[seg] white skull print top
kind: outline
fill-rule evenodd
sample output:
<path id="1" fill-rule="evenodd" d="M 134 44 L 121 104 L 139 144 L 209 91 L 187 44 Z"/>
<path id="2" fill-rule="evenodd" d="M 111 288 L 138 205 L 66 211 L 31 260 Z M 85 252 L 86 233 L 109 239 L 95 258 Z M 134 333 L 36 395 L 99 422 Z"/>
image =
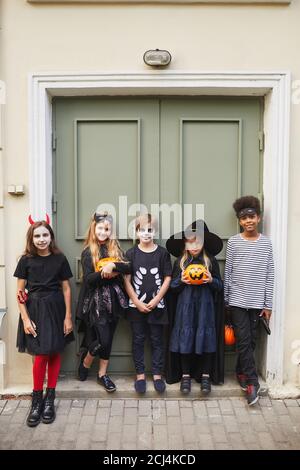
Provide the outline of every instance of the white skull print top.
<path id="1" fill-rule="evenodd" d="M 132 277 L 131 281 L 136 294 L 141 302 L 147 303 L 151 301 L 158 293 L 163 283 L 165 275 L 171 275 L 172 269 L 171 263 L 169 255 L 165 249 L 159 246 L 154 251 L 149 253 L 143 251 L 137 246 L 130 250 L 129 250 L 127 255 L 131 262 L 132 268 Z M 164 299 L 162 299 L 157 306 L 158 309 L 165 309 L 165 304 Z M 130 299 L 129 306 L 134 308 L 135 306 Z"/>
<path id="2" fill-rule="evenodd" d="M 152 285 L 151 289 L 155 288 L 152 293 L 152 298 L 156 296 L 160 289 L 162 284 L 162 281 L 160 277 L 158 267 L 150 268 L 152 269 L 147 270 L 147 268 L 141 266 L 135 273 L 133 280 L 133 285 L 136 293 L 140 301 L 147 303 L 152 299 L 149 300 L 147 295 L 149 291 L 149 286 Z M 164 300 L 162 299 L 157 306 L 157 308 L 164 308 Z M 132 308 L 134 305 L 130 299 L 129 304 Z"/>

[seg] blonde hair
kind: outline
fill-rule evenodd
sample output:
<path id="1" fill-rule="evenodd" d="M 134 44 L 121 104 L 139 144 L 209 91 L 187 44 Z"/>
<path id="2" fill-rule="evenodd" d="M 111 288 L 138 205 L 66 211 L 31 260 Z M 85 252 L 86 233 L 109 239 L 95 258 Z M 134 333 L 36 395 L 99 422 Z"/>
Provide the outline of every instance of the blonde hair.
<path id="1" fill-rule="evenodd" d="M 88 247 L 91 253 L 93 265 L 95 270 L 97 264 L 100 259 L 99 254 L 100 245 L 97 239 L 95 232 L 96 225 L 103 222 L 107 221 L 112 226 L 111 218 L 106 219 L 104 215 L 102 220 L 97 222 L 94 215 L 90 223 L 86 238 L 84 242 L 84 249 Z M 109 257 L 113 257 L 117 259 L 117 261 L 125 261 L 120 245 L 117 239 L 112 239 L 108 238 L 103 244 L 107 249 Z"/>
<path id="2" fill-rule="evenodd" d="M 191 263 L 193 258 L 190 254 L 188 250 L 184 249 L 183 255 L 182 256 L 180 260 L 180 266 L 181 270 L 183 270 Z M 211 265 L 211 261 L 204 248 L 205 247 L 203 247 L 200 253 L 203 257 L 204 265 L 208 271 L 210 271 Z"/>

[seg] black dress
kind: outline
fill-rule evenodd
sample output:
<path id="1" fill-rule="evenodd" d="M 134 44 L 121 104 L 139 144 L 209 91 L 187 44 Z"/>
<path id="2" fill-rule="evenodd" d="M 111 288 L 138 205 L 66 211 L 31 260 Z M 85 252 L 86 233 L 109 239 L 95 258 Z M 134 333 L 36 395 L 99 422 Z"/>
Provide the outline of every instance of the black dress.
<path id="1" fill-rule="evenodd" d="M 180 268 L 180 257 L 175 264 L 170 289 L 178 294 L 177 305 L 174 324 L 170 340 L 170 351 L 185 354 L 194 353 L 200 355 L 204 353 L 214 353 L 216 350 L 216 338 L 214 294 L 223 290 L 223 284 L 219 274 L 214 269 L 214 275 L 211 283 L 199 285 L 190 285 L 183 283 L 181 279 L 182 271 Z M 204 260 L 200 257 L 193 258 L 189 264 L 194 263 L 203 264 Z"/>
<path id="2" fill-rule="evenodd" d="M 182 374 L 180 356 L 179 352 L 210 352 L 214 349 L 212 370 L 211 375 L 212 381 L 215 385 L 224 383 L 224 312 L 223 289 L 215 289 L 210 285 L 205 286 L 203 292 L 211 290 L 211 295 L 209 295 L 209 302 L 212 295 L 214 316 L 213 321 L 215 333 L 216 347 L 212 349 L 213 342 L 209 340 L 199 342 L 199 346 L 201 350 L 196 351 L 193 344 L 193 348 L 189 349 L 181 349 L 188 348 L 187 343 L 182 344 L 172 337 L 172 331 L 176 330 L 176 311 L 180 308 L 180 304 L 183 305 L 185 299 L 190 305 L 190 299 L 188 296 L 192 291 L 198 294 L 204 286 L 187 286 L 183 283 L 179 282 L 177 288 L 175 288 L 176 283 L 173 283 L 174 288 L 169 291 L 166 298 L 168 306 L 169 316 L 169 331 L 167 337 L 168 346 L 166 360 L 166 379 L 167 383 L 175 383 L 180 381 Z M 201 381 L 202 371 L 202 364 L 203 358 L 197 354 L 193 356 L 191 374 L 197 381 Z M 220 280 L 220 272 L 217 260 L 213 256 L 209 256 L 212 264 L 211 269 L 212 277 Z M 173 282 L 178 277 L 180 270 L 179 264 L 180 258 L 174 263 L 173 278 Z M 205 348 L 201 349 L 203 344 L 206 344 Z"/>
<path id="3" fill-rule="evenodd" d="M 25 255 L 20 258 L 14 274 L 15 277 L 26 280 L 26 288 L 28 291 L 28 298 L 26 305 L 29 317 L 35 324 L 37 336 L 35 338 L 30 334 L 25 334 L 24 329 L 23 322 L 20 315 L 18 327 L 17 340 L 17 345 L 19 352 L 27 352 L 34 355 L 53 354 L 62 352 L 66 344 L 74 340 L 74 336 L 72 332 L 66 336 L 64 334 L 64 322 L 66 310 L 61 284 L 62 281 L 67 280 L 73 276 L 68 262 L 65 256 L 61 253 L 47 256 L 29 256 Z"/>

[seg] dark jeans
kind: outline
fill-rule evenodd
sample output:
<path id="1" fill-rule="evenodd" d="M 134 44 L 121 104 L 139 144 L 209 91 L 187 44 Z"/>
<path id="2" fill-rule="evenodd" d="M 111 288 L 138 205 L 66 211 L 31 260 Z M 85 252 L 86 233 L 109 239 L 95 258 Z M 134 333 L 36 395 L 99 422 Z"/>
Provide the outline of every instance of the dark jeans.
<path id="1" fill-rule="evenodd" d="M 199 361 L 202 360 L 202 373 L 205 374 L 211 375 L 212 365 L 213 353 L 204 353 L 201 355 L 197 355 L 197 358 L 199 358 Z M 182 370 L 182 374 L 186 375 L 190 375 L 191 371 L 191 363 L 193 358 L 193 354 L 180 354 L 181 364 Z"/>
<path id="2" fill-rule="evenodd" d="M 259 321 L 258 317 L 261 311 L 260 309 L 245 309 L 237 307 L 231 307 L 231 318 L 236 338 L 236 344 L 238 356 L 237 360 L 236 371 L 237 374 L 244 374 L 247 378 L 247 383 L 257 385 L 258 379 L 255 361 L 255 357 L 254 353 L 256 344 L 257 330 Z"/>
<path id="3" fill-rule="evenodd" d="M 150 332 L 150 339 L 152 354 L 152 375 L 158 375 L 162 374 L 163 367 L 164 353 L 163 324 L 150 324 L 146 321 L 134 321 L 130 322 L 132 331 L 132 346 L 133 358 L 137 375 L 145 373 L 144 354 L 144 347 L 147 334 Z"/>

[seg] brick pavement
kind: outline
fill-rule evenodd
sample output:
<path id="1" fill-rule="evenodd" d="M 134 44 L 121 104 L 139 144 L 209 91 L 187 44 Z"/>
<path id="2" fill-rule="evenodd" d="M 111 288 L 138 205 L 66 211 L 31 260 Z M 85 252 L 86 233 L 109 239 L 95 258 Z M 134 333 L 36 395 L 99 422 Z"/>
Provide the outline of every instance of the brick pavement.
<path id="1" fill-rule="evenodd" d="M 160 450 L 231 449 L 300 449 L 300 400 L 272 400 L 267 397 L 260 399 L 258 404 L 250 408 L 246 404 L 244 398 L 231 398 L 202 400 L 144 399 L 92 399 L 80 400 L 62 399 L 56 400 L 57 408 L 57 417 L 54 423 L 47 425 L 42 423 L 35 428 L 28 428 L 25 423 L 31 400 L 0 400 L 0 449 L 81 449 L 108 450 L 119 449 L 130 450 L 137 449 Z"/>

